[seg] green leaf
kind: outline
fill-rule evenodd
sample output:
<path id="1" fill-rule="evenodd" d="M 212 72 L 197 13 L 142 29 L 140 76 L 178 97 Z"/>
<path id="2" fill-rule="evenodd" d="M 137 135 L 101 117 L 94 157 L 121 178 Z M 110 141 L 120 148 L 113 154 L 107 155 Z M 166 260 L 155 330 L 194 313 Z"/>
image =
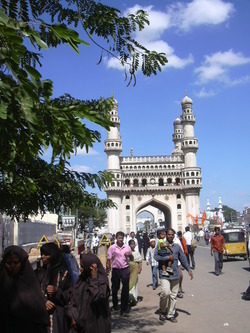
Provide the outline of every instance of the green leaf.
<path id="1" fill-rule="evenodd" d="M 38 81 L 41 77 L 41 75 L 35 68 L 28 65 L 25 65 L 25 68 L 28 73 L 31 77 L 33 79 L 38 79 Z"/>
<path id="2" fill-rule="evenodd" d="M 0 103 L 0 118 L 4 120 L 8 119 L 7 118 L 7 105 Z"/>

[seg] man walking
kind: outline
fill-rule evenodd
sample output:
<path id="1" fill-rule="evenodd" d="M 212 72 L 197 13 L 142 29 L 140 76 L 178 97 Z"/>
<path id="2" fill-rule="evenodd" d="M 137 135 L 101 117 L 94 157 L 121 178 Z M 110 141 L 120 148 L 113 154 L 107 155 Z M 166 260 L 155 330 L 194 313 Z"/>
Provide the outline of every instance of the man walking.
<path id="1" fill-rule="evenodd" d="M 178 259 L 181 264 L 188 272 L 192 281 L 193 278 L 193 274 L 190 268 L 186 257 L 181 248 L 179 244 L 174 243 L 175 231 L 171 228 L 169 228 L 166 235 L 167 241 L 173 252 L 170 256 L 160 256 L 155 250 L 154 257 L 159 263 L 159 278 L 161 287 L 160 300 L 160 310 L 161 312 L 159 318 L 161 321 L 168 320 L 173 323 L 177 323 L 177 319 L 175 317 L 175 308 L 179 286 L 179 278 Z M 172 263 L 173 275 L 165 276 L 162 275 L 162 266 L 161 261 L 169 260 L 169 259 L 174 261 Z"/>
<path id="2" fill-rule="evenodd" d="M 223 250 L 227 251 L 225 245 L 225 240 L 223 236 L 223 235 L 220 234 L 220 229 L 219 227 L 215 227 L 214 230 L 215 234 L 211 237 L 211 256 L 214 255 L 215 265 L 215 275 L 218 276 L 221 274 L 222 274 L 223 260 Z"/>
<path id="3" fill-rule="evenodd" d="M 194 269 L 195 269 L 194 251 L 194 250 L 191 245 L 193 237 L 192 232 L 191 234 L 190 227 L 188 226 L 186 227 L 185 228 L 185 232 L 183 236 L 186 242 L 188 252 L 187 257 L 188 263 L 190 266 L 190 258 L 191 260 L 191 264 L 192 264 L 191 268 Z"/>
<path id="4" fill-rule="evenodd" d="M 92 239 L 92 243 L 91 243 L 93 254 L 97 255 L 98 254 L 99 238 L 97 235 L 97 233 L 95 233 Z"/>
<path id="5" fill-rule="evenodd" d="M 110 271 L 111 263 L 112 261 L 112 270 L 111 283 L 112 295 L 113 309 L 116 310 L 118 309 L 118 291 L 120 287 L 120 281 L 122 282 L 121 301 L 121 310 L 120 312 L 121 316 L 128 317 L 129 290 L 129 266 L 128 259 L 132 261 L 134 260 L 130 246 L 124 244 L 124 234 L 121 230 L 116 233 L 116 243 L 115 243 L 109 247 L 107 255 L 106 271 L 108 275 Z"/>

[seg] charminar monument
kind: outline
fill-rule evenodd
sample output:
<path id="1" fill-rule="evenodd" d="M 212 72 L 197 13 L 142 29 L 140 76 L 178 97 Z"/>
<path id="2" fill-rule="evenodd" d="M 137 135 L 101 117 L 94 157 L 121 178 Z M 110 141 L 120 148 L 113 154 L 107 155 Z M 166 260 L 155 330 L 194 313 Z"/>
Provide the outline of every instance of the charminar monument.
<path id="1" fill-rule="evenodd" d="M 118 104 L 116 100 L 112 111 L 110 112 L 111 118 L 115 126 L 110 128 L 105 141 L 105 151 L 107 155 L 107 170 L 115 175 L 115 179 L 110 186 L 105 189 L 108 199 L 110 199 L 117 205 L 117 209 L 113 208 L 108 210 L 107 216 L 109 232 L 114 233 L 121 230 L 128 234 L 131 231 L 137 231 L 136 227 L 137 215 L 144 211 L 160 211 L 163 215 L 163 219 L 165 227 L 171 227 L 177 230 L 184 230 L 186 225 L 189 223 L 188 216 L 196 217 L 200 215 L 200 191 L 202 187 L 202 183 L 201 168 L 197 166 L 196 155 L 198 148 L 198 140 L 194 135 L 195 116 L 193 113 L 193 102 L 187 95 L 181 100 L 182 115 L 176 118 L 173 124 L 173 131 L 172 140 L 174 144 L 174 149 L 171 155 L 149 156 L 133 156 L 132 150 L 129 156 L 122 156 L 122 141 L 120 133 L 120 119 L 118 115 Z"/>

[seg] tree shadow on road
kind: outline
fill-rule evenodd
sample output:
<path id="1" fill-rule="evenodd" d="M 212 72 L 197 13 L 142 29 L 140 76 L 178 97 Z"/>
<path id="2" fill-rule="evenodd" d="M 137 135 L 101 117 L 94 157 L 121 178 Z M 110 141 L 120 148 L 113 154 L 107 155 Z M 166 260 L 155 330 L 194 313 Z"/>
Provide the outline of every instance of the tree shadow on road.
<path id="1" fill-rule="evenodd" d="M 155 314 L 155 307 L 150 307 L 134 307 L 129 314 L 129 317 L 121 317 L 119 312 L 112 313 L 112 332 L 130 332 L 151 333 L 157 331 L 159 327 L 160 327 L 165 323 L 158 320 L 160 319 Z"/>

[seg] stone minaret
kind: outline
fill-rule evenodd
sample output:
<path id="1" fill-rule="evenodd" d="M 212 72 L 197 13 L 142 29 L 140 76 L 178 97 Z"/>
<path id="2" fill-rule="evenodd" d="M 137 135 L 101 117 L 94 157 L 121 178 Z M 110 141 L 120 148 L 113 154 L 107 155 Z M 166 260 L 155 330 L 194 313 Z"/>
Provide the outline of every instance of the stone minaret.
<path id="1" fill-rule="evenodd" d="M 106 189 L 107 198 L 112 200 L 117 206 L 117 209 L 113 208 L 108 210 L 107 214 L 108 216 L 108 227 L 110 232 L 113 233 L 120 230 L 121 226 L 120 216 L 121 198 L 117 192 L 117 190 L 121 187 L 122 177 L 120 166 L 120 157 L 122 150 L 122 140 L 120 134 L 120 119 L 118 115 L 118 103 L 114 98 L 114 106 L 110 114 L 110 118 L 115 126 L 110 128 L 109 132 L 108 130 L 107 138 L 105 141 L 105 151 L 107 155 L 107 170 L 113 174 L 115 178 L 110 189 Z"/>
<path id="2" fill-rule="evenodd" d="M 200 200 L 199 196 L 200 188 L 198 187 L 201 183 L 201 175 L 200 168 L 197 168 L 196 154 L 198 149 L 198 139 L 194 135 L 195 116 L 192 109 L 193 103 L 191 99 L 186 94 L 181 103 L 182 109 L 181 121 L 183 128 L 182 150 L 184 154 L 184 166 L 182 174 L 183 178 L 184 191 L 186 199 L 186 212 L 190 214 L 195 217 L 200 215 Z"/>
<path id="3" fill-rule="evenodd" d="M 174 133 L 172 136 L 172 141 L 174 142 L 174 146 L 175 148 L 172 153 L 172 154 L 176 156 L 177 155 L 183 155 L 182 147 L 183 133 L 183 129 L 180 118 L 179 119 L 178 114 L 176 119 L 173 124 L 174 126 Z"/>

